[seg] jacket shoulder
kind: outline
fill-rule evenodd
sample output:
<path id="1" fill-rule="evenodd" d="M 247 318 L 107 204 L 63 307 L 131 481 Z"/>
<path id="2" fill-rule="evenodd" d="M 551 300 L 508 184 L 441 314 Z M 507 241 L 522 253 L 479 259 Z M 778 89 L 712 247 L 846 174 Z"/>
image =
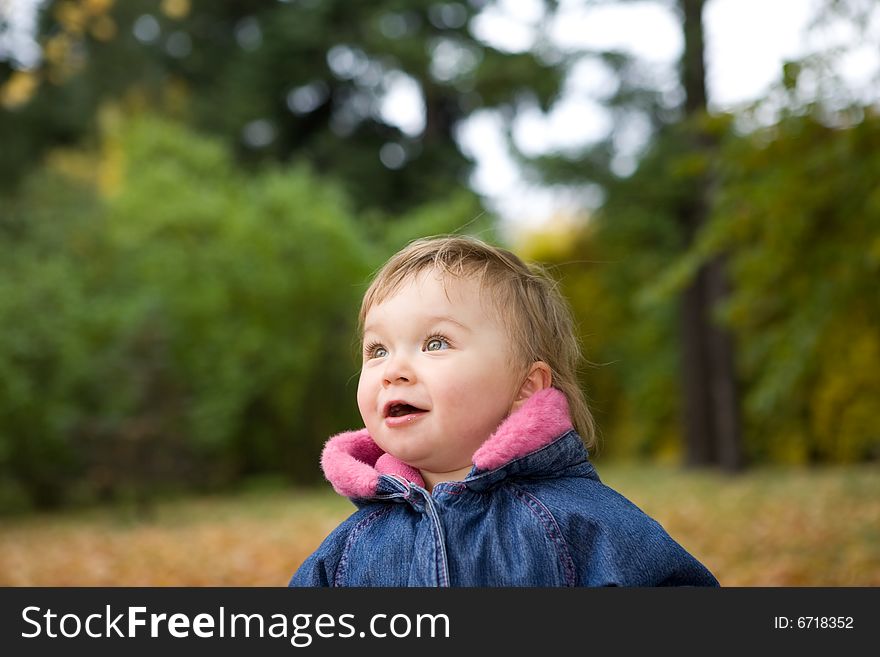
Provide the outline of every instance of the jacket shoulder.
<path id="1" fill-rule="evenodd" d="M 564 539 L 576 569 L 579 586 L 718 586 L 718 582 L 708 570 L 669 535 L 661 525 L 624 496 L 597 480 L 577 477 L 553 479 L 537 482 L 529 489 L 554 517 Z"/>

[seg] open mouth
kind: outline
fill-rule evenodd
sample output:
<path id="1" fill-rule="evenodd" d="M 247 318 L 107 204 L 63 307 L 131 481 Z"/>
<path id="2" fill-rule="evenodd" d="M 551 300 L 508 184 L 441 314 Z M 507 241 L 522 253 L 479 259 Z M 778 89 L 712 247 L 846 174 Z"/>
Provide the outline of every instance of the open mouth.
<path id="1" fill-rule="evenodd" d="M 425 410 L 406 403 L 400 402 L 394 402 L 385 407 L 385 417 L 400 417 L 413 414 L 428 412 Z"/>

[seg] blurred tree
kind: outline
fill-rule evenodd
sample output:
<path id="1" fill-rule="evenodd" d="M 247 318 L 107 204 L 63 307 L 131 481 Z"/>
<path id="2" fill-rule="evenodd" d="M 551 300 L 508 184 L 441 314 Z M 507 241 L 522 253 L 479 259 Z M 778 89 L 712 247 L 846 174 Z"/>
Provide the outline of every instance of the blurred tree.
<path id="1" fill-rule="evenodd" d="M 606 198 L 580 235 L 552 258 L 566 268 L 565 284 L 584 327 L 589 356 L 611 366 L 590 370 L 587 378 L 598 407 L 598 415 L 615 434 L 610 452 L 634 454 L 678 455 L 673 420 L 687 399 L 670 384 L 677 355 L 670 347 L 684 332 L 673 301 L 676 295 L 693 295 L 691 315 L 712 319 L 714 337 L 677 341 L 704 349 L 703 361 L 709 371 L 720 361 L 724 387 L 738 381 L 744 392 L 748 441 L 733 441 L 740 422 L 728 422 L 727 440 L 704 448 L 701 457 L 728 448 L 728 463 L 741 464 L 746 453 L 753 461 L 837 462 L 878 458 L 878 433 L 866 426 L 865 417 L 878 410 L 876 380 L 870 367 L 844 373 L 857 356 L 869 359 L 876 347 L 874 335 L 864 329 L 878 310 L 869 287 L 876 277 L 873 254 L 878 228 L 871 181 L 879 174 L 871 153 L 877 113 L 860 106 L 854 93 L 837 94 L 840 82 L 826 59 L 815 56 L 786 64 L 781 82 L 752 109 L 737 116 L 708 115 L 697 47 L 685 41 L 682 88 L 691 79 L 680 109 L 656 123 L 656 133 L 632 174 L 614 174 L 612 138 L 586 151 L 539 159 L 535 164 L 549 180 L 601 184 Z M 732 340 L 726 331 L 734 332 L 743 351 L 737 362 L 710 356 L 712 346 Z M 693 398 L 709 407 L 718 383 L 710 380 L 702 390 L 692 382 Z M 756 130 L 755 116 L 770 107 L 779 123 L 770 129 Z M 839 18 L 842 7 L 860 4 L 840 2 L 830 14 Z M 733 288 L 725 285 L 727 262 L 732 269 Z M 735 403 L 735 389 L 728 388 L 727 400 Z M 649 104 L 635 110 L 652 114 Z"/>
<path id="2" fill-rule="evenodd" d="M 617 122 L 606 138 L 580 149 L 570 149 L 562 156 L 553 155 L 532 159 L 533 168 L 545 181 L 600 185 L 605 199 L 602 209 L 592 220 L 606 226 L 605 236 L 615 235 L 630 247 L 620 253 L 631 265 L 636 252 L 647 266 L 635 268 L 640 271 L 654 270 L 655 257 L 682 255 L 699 233 L 711 208 L 714 185 L 712 170 L 718 149 L 711 132 L 706 129 L 707 107 L 703 18 L 704 0 L 669 0 L 661 2 L 681 19 L 684 47 L 680 62 L 677 94 L 666 91 L 634 56 L 617 51 L 577 52 L 569 66 L 585 60 L 601 62 L 615 72 L 617 86 L 603 101 Z M 681 382 L 680 411 L 685 462 L 690 465 L 718 465 L 728 471 L 737 471 L 744 466 L 733 340 L 725 328 L 712 319 L 712 311 L 729 293 L 722 253 L 694 274 L 680 301 L 676 332 L 665 337 L 679 343 Z M 646 152 L 638 167 L 655 176 L 622 174 L 620 136 L 639 127 L 648 134 L 646 142 L 663 144 Z M 644 239 L 657 232 L 669 234 L 663 242 L 649 242 Z M 659 244 L 675 244 L 670 252 Z M 629 274 L 621 274 L 623 280 L 633 281 Z"/>
<path id="3" fill-rule="evenodd" d="M 875 109 L 852 109 L 829 127 L 815 114 L 790 113 L 772 127 L 740 135 L 731 116 L 713 116 L 703 127 L 718 144 L 713 201 L 704 226 L 689 249 L 684 250 L 674 211 L 690 192 L 693 151 L 683 136 L 667 135 L 656 140 L 633 175 L 621 181 L 602 209 L 615 221 L 591 221 L 556 240 L 531 240 L 520 249 L 527 256 L 553 263 L 583 329 L 583 344 L 593 362 L 583 375 L 599 425 L 612 438 L 600 450 L 608 455 L 680 457 L 679 398 L 671 372 L 675 371 L 676 300 L 702 266 L 724 252 L 734 285 L 730 296 L 713 310 L 714 317 L 735 334 L 741 351 L 736 367 L 743 394 L 744 447 L 749 461 L 757 463 L 845 463 L 880 459 L 880 434 L 871 419 L 880 411 L 880 378 L 873 364 L 880 353 L 880 299 L 874 290 L 880 266 L 880 201 L 875 182 L 880 174 L 880 120 Z"/>
<path id="4" fill-rule="evenodd" d="M 200 128 L 223 136 L 244 162 L 307 160 L 316 172 L 337 178 L 359 210 L 398 213 L 466 185 L 470 164 L 455 145 L 456 129 L 460 121 L 479 108 L 505 106 L 526 95 L 547 107 L 558 91 L 559 72 L 533 53 L 507 54 L 477 40 L 469 29 L 469 22 L 486 2 L 324 0 L 215 2 L 207 0 L 78 0 L 51 0 L 42 11 L 39 31 L 44 61 L 37 70 L 18 70 L 8 62 L 0 65 L 0 83 L 8 100 L 0 114 L 0 180 L 8 189 L 50 147 L 76 141 L 94 130 L 94 115 L 103 100 L 125 98 L 132 104 L 151 102 Z"/>
<path id="5" fill-rule="evenodd" d="M 718 313 L 735 291 L 730 287 L 724 250 L 718 249 L 698 261 L 690 254 L 705 230 L 720 187 L 719 169 L 725 166 L 719 142 L 731 138 L 728 118 L 708 116 L 702 17 L 706 0 L 661 0 L 655 4 L 665 7 L 681 19 L 683 48 L 676 84 L 670 87 L 663 76 L 630 54 L 610 51 L 573 50 L 562 64 L 573 74 L 585 62 L 613 71 L 615 81 L 590 100 L 604 104 L 614 121 L 606 139 L 527 162 L 538 177 L 546 181 L 600 189 L 603 200 L 577 250 L 562 259 L 580 258 L 599 249 L 601 288 L 622 300 L 625 308 L 613 315 L 637 325 L 605 343 L 612 350 L 609 358 L 621 372 L 625 395 L 637 401 L 630 406 L 646 416 L 639 430 L 669 435 L 662 427 L 673 411 L 681 416 L 685 462 L 692 464 L 716 463 L 733 472 L 745 465 L 736 356 L 730 325 Z M 837 0 L 817 5 L 813 29 L 819 32 L 850 35 L 851 43 L 821 44 L 819 50 L 785 64 L 781 81 L 754 109 L 737 117 L 739 130 L 754 130 L 756 115 L 808 114 L 834 125 L 850 123 L 848 106 L 857 114 L 861 96 L 842 82 L 839 65 L 844 54 L 865 45 L 865 37 L 876 22 L 876 4 L 859 0 Z M 649 290 L 664 271 L 671 272 L 681 296 L 676 323 L 670 324 L 670 308 Z M 674 340 L 679 344 L 681 387 L 678 396 L 666 386 L 656 386 L 659 377 L 672 375 L 671 359 L 655 355 Z M 645 148 L 628 164 L 624 147 L 627 135 L 641 135 Z M 626 4 L 626 0 L 583 0 L 583 8 Z M 617 358 L 621 353 L 635 357 L 636 374 Z M 641 437 L 634 442 L 649 446 L 655 442 Z M 548 11 L 558 5 L 547 0 Z"/>
<path id="6" fill-rule="evenodd" d="M 785 116 L 776 126 L 726 141 L 719 171 L 721 185 L 709 220 L 685 262 L 692 270 L 721 252 L 728 252 L 736 289 L 728 301 L 719 308 L 727 324 L 734 328 L 743 346 L 742 373 L 748 385 L 745 400 L 751 436 L 750 452 L 757 458 L 803 462 L 849 462 L 880 458 L 880 433 L 871 419 L 880 409 L 880 377 L 874 364 L 880 354 L 880 298 L 875 291 L 880 265 L 880 197 L 876 184 L 880 171 L 880 117 L 874 108 L 859 112 L 848 112 L 850 124 L 827 126 L 813 114 Z"/>
<path id="7" fill-rule="evenodd" d="M 716 464 L 731 472 L 743 469 L 744 461 L 734 343 L 728 329 L 713 321 L 712 313 L 730 294 L 724 254 L 718 253 L 696 273 L 693 280 L 683 292 L 680 311 L 680 334 L 683 386 L 683 428 L 686 463 L 695 466 Z M 683 17 L 684 48 L 681 73 L 685 96 L 685 119 L 695 130 L 687 136 L 694 154 L 706 163 L 690 182 L 690 191 L 682 199 L 676 213 L 686 244 L 691 245 L 705 224 L 713 202 L 712 196 L 715 186 L 711 164 L 717 159 L 711 133 L 701 128 L 708 109 L 707 103 L 703 17 L 705 0 L 679 0 L 680 13 Z"/>

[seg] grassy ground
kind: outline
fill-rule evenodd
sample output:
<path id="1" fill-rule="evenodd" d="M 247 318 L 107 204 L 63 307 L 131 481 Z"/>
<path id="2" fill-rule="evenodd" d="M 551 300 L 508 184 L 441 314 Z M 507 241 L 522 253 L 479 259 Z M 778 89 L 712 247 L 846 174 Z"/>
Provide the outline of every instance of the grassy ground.
<path id="1" fill-rule="evenodd" d="M 169 586 L 284 586 L 297 566 L 353 507 L 326 488 L 319 491 L 254 492 L 222 497 L 192 498 L 159 504 L 151 522 L 134 521 L 129 512 L 103 509 L 0 519 L 0 585 L 69 586 Z M 672 536 L 712 570 L 725 586 L 880 586 L 880 469 L 867 467 L 811 470 L 759 469 L 734 479 L 710 473 L 688 473 L 656 466 L 599 465 L 603 481 L 625 495 L 660 522 Z"/>

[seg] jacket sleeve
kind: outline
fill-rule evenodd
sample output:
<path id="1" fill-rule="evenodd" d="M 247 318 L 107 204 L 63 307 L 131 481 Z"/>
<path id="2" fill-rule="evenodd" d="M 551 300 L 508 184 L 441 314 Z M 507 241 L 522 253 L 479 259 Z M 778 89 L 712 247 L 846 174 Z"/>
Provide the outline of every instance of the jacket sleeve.
<path id="1" fill-rule="evenodd" d="M 288 587 L 327 587 L 332 586 L 336 565 L 332 559 L 327 559 L 327 554 L 320 548 L 313 553 L 301 564 L 288 583 Z"/>
<path id="2" fill-rule="evenodd" d="M 340 562 L 344 554 L 353 519 L 359 514 L 356 513 L 333 530 L 313 553 L 301 564 L 288 583 L 288 587 L 330 587 L 335 586 L 336 573 Z"/>
<path id="3" fill-rule="evenodd" d="M 597 522 L 595 518 L 576 518 L 569 528 L 566 539 L 575 567 L 579 586 L 615 586 L 638 587 L 671 586 L 719 586 L 718 582 L 708 569 L 671 538 L 657 522 L 646 516 L 634 516 L 625 524 Z"/>
<path id="4" fill-rule="evenodd" d="M 579 586 L 618 586 L 641 587 L 666 586 L 719 586 L 718 581 L 709 570 L 671 537 L 660 524 L 622 496 L 607 489 L 608 494 L 604 496 L 603 503 L 593 506 L 594 512 L 572 514 L 562 522 L 564 534 L 576 572 Z"/>

